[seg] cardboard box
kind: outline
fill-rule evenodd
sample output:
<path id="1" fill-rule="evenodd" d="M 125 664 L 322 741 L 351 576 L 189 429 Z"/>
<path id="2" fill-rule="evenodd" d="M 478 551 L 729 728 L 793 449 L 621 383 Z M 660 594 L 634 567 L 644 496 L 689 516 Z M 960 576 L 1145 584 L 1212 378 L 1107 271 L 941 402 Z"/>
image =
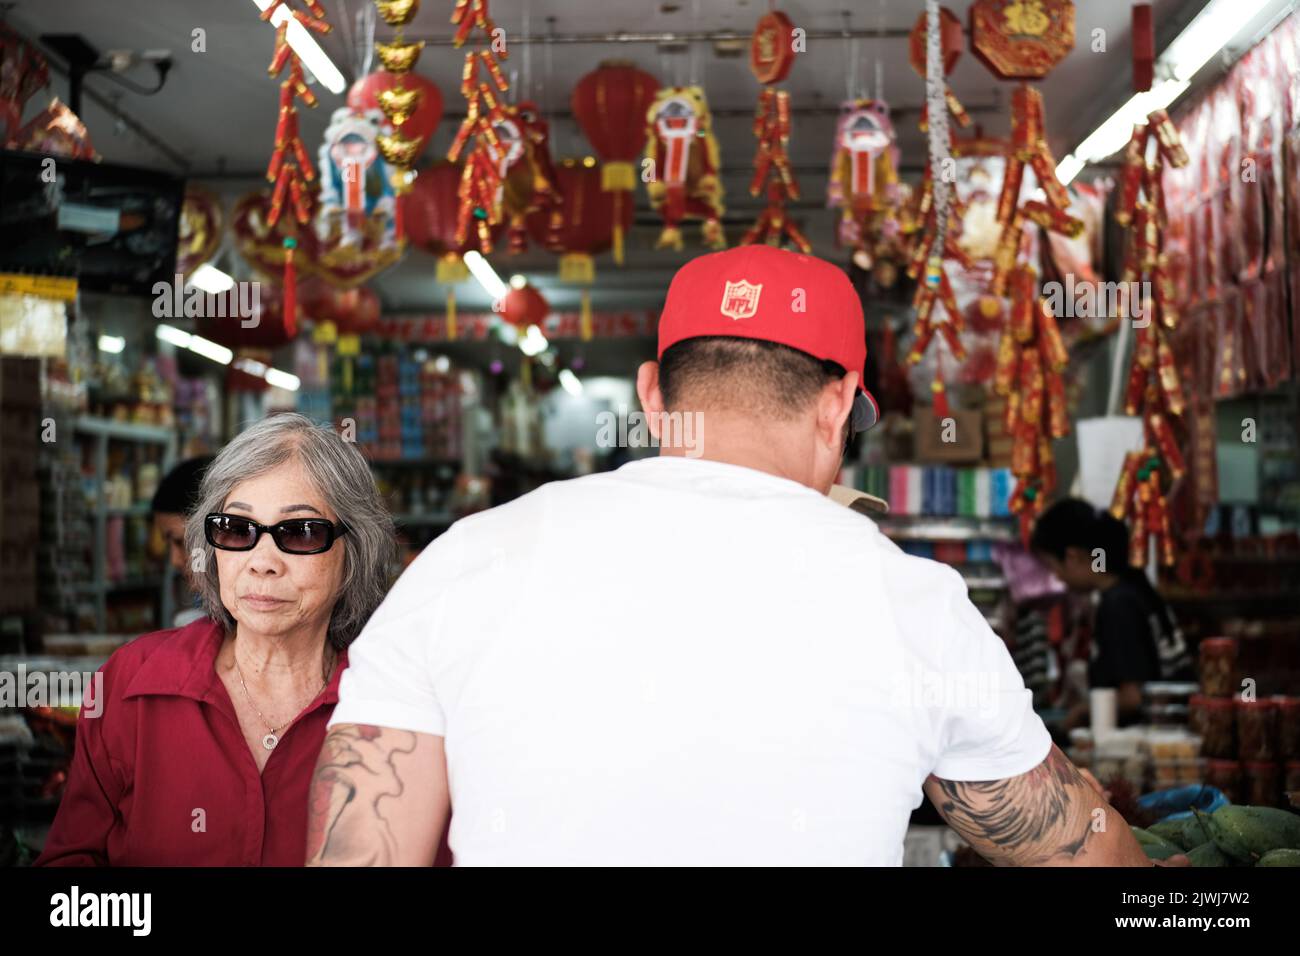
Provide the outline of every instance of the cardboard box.
<path id="1" fill-rule="evenodd" d="M 937 418 L 930 407 L 920 407 L 915 410 L 913 418 L 915 460 L 922 463 L 972 463 L 982 461 L 984 454 L 984 415 L 978 410 L 952 409 L 948 421 Z"/>

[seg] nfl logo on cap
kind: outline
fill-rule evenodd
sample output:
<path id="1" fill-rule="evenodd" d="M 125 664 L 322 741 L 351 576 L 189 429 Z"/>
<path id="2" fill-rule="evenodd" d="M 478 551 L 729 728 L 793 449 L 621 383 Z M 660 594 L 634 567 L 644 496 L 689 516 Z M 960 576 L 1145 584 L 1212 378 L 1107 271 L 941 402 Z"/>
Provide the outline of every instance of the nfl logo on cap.
<path id="1" fill-rule="evenodd" d="M 750 318 L 756 314 L 760 295 L 763 288 L 762 284 L 752 284 L 743 279 L 735 282 L 726 281 L 720 308 L 721 313 L 735 320 Z"/>

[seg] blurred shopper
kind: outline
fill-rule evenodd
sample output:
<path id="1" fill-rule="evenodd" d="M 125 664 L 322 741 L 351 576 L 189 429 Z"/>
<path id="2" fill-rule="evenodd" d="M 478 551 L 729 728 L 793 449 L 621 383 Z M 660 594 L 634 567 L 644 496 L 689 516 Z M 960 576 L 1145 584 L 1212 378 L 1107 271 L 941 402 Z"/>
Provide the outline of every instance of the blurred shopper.
<path id="1" fill-rule="evenodd" d="M 429 864 L 451 805 L 450 843 L 458 864 L 900 864 L 909 815 L 926 791 L 953 827 L 990 861 L 1005 864 L 1146 864 L 1128 827 L 1052 743 L 1004 646 L 969 600 L 960 574 L 942 564 L 904 555 L 858 515 L 828 499 L 850 432 L 875 423 L 875 403 L 859 386 L 866 353 L 861 303 L 842 270 L 816 259 L 757 244 L 695 258 L 672 281 L 659 327 L 659 360 L 639 369 L 638 392 L 661 453 L 610 472 L 545 485 L 521 499 L 458 522 L 414 561 L 356 642 L 313 785 L 308 841 L 309 863 Z"/>
<path id="2" fill-rule="evenodd" d="M 169 563 L 184 586 L 185 594 L 194 598 L 191 577 L 192 562 L 185 546 L 185 527 L 187 518 L 197 503 L 203 474 L 212 460 L 212 456 L 202 456 L 184 460 L 173 467 L 163 478 L 155 490 L 151 505 L 153 524 L 165 546 Z M 188 601 L 181 601 L 172 623 L 175 628 L 183 627 L 205 616 L 205 612 Z"/>
<path id="3" fill-rule="evenodd" d="M 200 549 L 206 569 L 194 577 L 207 617 L 186 627 L 144 635 L 115 652 L 102 669 L 102 713 L 95 718 L 82 711 L 67 788 L 38 865 L 301 865 L 304 855 L 308 785 L 347 660 L 347 649 L 384 594 L 396 548 L 392 523 L 361 453 L 330 430 L 292 413 L 253 424 L 221 451 L 204 473 L 197 507 L 187 521 L 184 552 Z"/>
<path id="4" fill-rule="evenodd" d="M 1191 675 L 1190 655 L 1168 606 L 1153 587 L 1142 569 L 1129 565 L 1129 533 L 1127 527 L 1109 513 L 1079 499 L 1064 499 L 1053 504 L 1037 519 L 1030 543 L 1031 550 L 1070 590 L 1097 596 L 1092 626 L 1088 678 L 1090 688 L 1114 688 L 1117 692 L 1117 718 L 1121 726 L 1141 721 L 1142 685 L 1151 681 L 1188 679 Z M 1080 726 L 1088 722 L 1088 703 L 1083 701 L 1067 714 L 1066 726 Z"/>

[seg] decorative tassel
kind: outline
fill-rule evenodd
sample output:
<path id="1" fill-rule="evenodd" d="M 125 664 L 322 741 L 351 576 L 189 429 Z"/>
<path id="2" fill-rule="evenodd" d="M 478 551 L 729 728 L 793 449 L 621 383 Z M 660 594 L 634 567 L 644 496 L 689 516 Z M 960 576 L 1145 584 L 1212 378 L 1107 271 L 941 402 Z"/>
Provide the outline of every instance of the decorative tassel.
<path id="1" fill-rule="evenodd" d="M 580 307 L 580 332 L 581 340 L 585 342 L 591 341 L 593 335 L 591 302 L 589 289 L 585 288 L 581 290 Z"/>
<path id="2" fill-rule="evenodd" d="M 449 289 L 447 294 L 446 303 L 446 321 L 447 337 L 449 341 L 455 341 L 457 332 L 457 310 L 456 299 L 454 289 Z"/>
<path id="3" fill-rule="evenodd" d="M 292 237 L 285 237 L 283 241 L 285 252 L 285 260 L 283 278 L 283 305 L 285 326 L 288 333 L 291 338 L 297 335 L 296 318 L 297 303 L 296 298 L 296 271 L 294 262 L 297 240 Z"/>

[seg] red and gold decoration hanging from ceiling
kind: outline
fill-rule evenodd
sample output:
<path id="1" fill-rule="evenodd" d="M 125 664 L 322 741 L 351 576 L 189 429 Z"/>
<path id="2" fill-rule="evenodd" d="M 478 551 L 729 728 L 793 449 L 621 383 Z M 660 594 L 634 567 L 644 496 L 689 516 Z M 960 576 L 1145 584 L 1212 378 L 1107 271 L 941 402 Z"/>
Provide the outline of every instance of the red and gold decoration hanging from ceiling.
<path id="1" fill-rule="evenodd" d="M 601 188 L 612 193 L 614 205 L 613 257 L 616 263 L 622 265 L 626 229 L 625 222 L 630 223 L 637 178 L 636 162 L 644 151 L 648 132 L 645 118 L 659 89 L 658 79 L 625 61 L 606 61 L 578 81 L 571 98 L 571 108 L 576 120 L 602 162 L 601 173 Z"/>
<path id="2" fill-rule="evenodd" d="M 585 341 L 592 337 L 590 288 L 595 278 L 595 256 L 613 248 L 617 231 L 630 229 L 633 211 L 631 203 L 621 200 L 616 192 L 603 190 L 603 173 L 592 156 L 581 159 L 564 159 L 556 169 L 562 205 L 555 216 L 539 211 L 529 216 L 528 228 L 534 239 L 559 255 L 559 277 L 562 281 L 575 284 L 581 287 L 580 305 L 581 338 Z"/>
<path id="3" fill-rule="evenodd" d="M 1028 265 L 1018 264 L 1011 273 L 1011 304 L 1009 321 L 1000 340 L 994 377 L 994 391 L 1006 398 L 1005 430 L 1012 438 L 1012 473 L 1017 480 L 1009 500 L 1009 510 L 1018 515 L 1022 541 L 1027 545 L 1033 524 L 1057 485 L 1056 470 L 1052 449 L 1052 439 L 1066 437 L 1070 429 L 1064 377 L 1070 359 L 1057 323 L 1046 301 L 1038 295 L 1038 276 Z"/>
<path id="4" fill-rule="evenodd" d="M 972 51 L 995 75 L 1003 79 L 1042 79 L 1075 47 L 1075 9 L 1071 0 L 976 0 L 968 10 Z"/>
<path id="5" fill-rule="evenodd" d="M 189 276 L 202 265 L 210 262 L 220 249 L 224 231 L 224 218 L 220 199 L 209 190 L 191 182 L 186 184 L 179 220 L 176 271 L 185 276 Z"/>
<path id="6" fill-rule="evenodd" d="M 553 228 L 557 228 L 561 198 L 549 148 L 549 125 L 541 116 L 536 104 L 526 101 L 503 109 L 503 118 L 493 126 L 502 149 L 498 171 L 502 185 L 501 192 L 502 213 L 508 225 L 509 252 L 513 254 L 526 251 L 528 238 L 527 217 L 540 212 L 551 219 Z"/>
<path id="7" fill-rule="evenodd" d="M 788 216 L 785 207 L 787 200 L 798 200 L 800 193 L 787 152 L 790 129 L 789 92 L 773 87 L 788 75 L 795 56 L 795 28 L 789 18 L 781 11 L 771 10 L 760 18 L 751 39 L 750 66 L 756 78 L 764 87 L 760 93 L 752 131 L 758 143 L 749 194 L 756 197 L 765 191 L 767 196 L 766 206 L 741 240 L 741 244 L 765 243 L 780 246 L 785 239 L 804 254 L 811 252 L 811 243 Z"/>
<path id="8" fill-rule="evenodd" d="M 320 0 L 303 0 L 308 12 L 292 8 L 287 0 L 272 0 L 260 17 L 269 23 L 282 6 L 289 12 L 289 18 L 277 28 L 274 53 L 268 71 L 271 76 L 280 76 L 288 67 L 288 74 L 281 82 L 280 106 L 274 146 L 267 170 L 267 180 L 274 184 L 265 224 L 273 230 L 279 224 L 286 202 L 290 205 L 296 225 L 291 236 L 287 229 L 283 239 L 282 307 L 285 323 L 291 335 L 295 332 L 297 307 L 295 257 L 300 237 L 311 216 L 311 199 L 308 188 L 316 175 L 299 133 L 296 101 L 300 99 L 309 106 L 315 106 L 318 101 L 306 84 L 303 64 L 287 41 L 287 31 L 290 20 L 311 31 L 322 34 L 328 33 L 331 28 Z"/>
<path id="9" fill-rule="evenodd" d="M 957 363 L 966 360 L 966 351 L 960 336 L 965 323 L 943 261 L 953 259 L 965 270 L 971 267 L 970 259 L 956 240 L 962 209 L 952 188 L 956 172 L 948 117 L 949 111 L 960 126 L 970 125 L 970 118 L 947 87 L 946 77 L 959 59 L 961 48 L 961 29 L 952 30 L 956 17 L 930 0 L 925 11 L 912 32 L 915 37 L 919 27 L 924 40 L 924 56 L 912 55 L 913 66 L 926 78 L 926 104 L 922 114 L 921 129 L 927 134 L 930 148 L 913 228 L 919 231 L 907 270 L 910 277 L 918 280 L 914 301 L 916 311 L 912 346 L 906 360 L 913 365 L 919 364 L 936 334 L 940 335 Z M 942 419 L 951 414 L 941 365 L 937 352 L 931 388 L 935 415 Z"/>
<path id="10" fill-rule="evenodd" d="M 883 100 L 855 99 L 842 103 L 837 125 L 828 184 L 828 207 L 841 209 L 837 237 L 839 242 L 852 250 L 855 263 L 861 268 L 874 270 L 878 282 L 884 287 L 892 286 L 898 274 L 894 260 L 903 252 L 902 205 L 903 194 L 898 175 L 898 148 L 888 105 Z"/>
<path id="11" fill-rule="evenodd" d="M 43 54 L 4 23 L 0 23 L 0 142 L 9 144 L 18 132 L 25 105 L 33 94 L 49 84 L 49 65 Z"/>
<path id="12" fill-rule="evenodd" d="M 717 141 L 713 134 L 711 116 L 703 89 L 698 86 L 660 88 L 647 113 L 648 130 L 645 156 L 651 163 L 652 177 L 646 185 L 652 206 L 664 219 L 664 227 L 654 247 L 678 250 L 683 248 L 680 224 L 684 218 L 703 219 L 702 234 L 705 245 L 713 250 L 726 247 L 720 218 L 724 214 L 722 185 L 719 177 L 720 157 Z"/>
<path id="13" fill-rule="evenodd" d="M 502 221 L 502 169 L 507 149 L 498 136 L 497 130 L 508 116 L 500 98 L 510 87 L 496 59 L 508 57 L 503 32 L 497 30 L 489 15 L 487 0 L 458 0 L 450 20 L 457 28 L 453 45 L 462 47 L 476 27 L 486 39 L 484 49 L 467 51 L 462 76 L 461 91 L 467 102 L 467 113 L 446 156 L 449 161 L 457 163 L 466 152 L 458 198 L 457 243 L 463 243 L 473 233 L 477 238 L 478 250 L 485 254 L 492 251 L 492 228 Z"/>
<path id="14" fill-rule="evenodd" d="M 386 43 L 375 43 L 375 49 L 383 69 L 358 81 L 348 93 L 348 105 L 361 112 L 377 107 L 388 121 L 388 128 L 378 134 L 374 145 L 389 168 L 385 173 L 390 179 L 390 194 L 402 195 L 410 188 L 412 165 L 424 149 L 442 114 L 442 95 L 434 84 L 411 73 L 423 48 L 423 42 L 406 43 L 403 31 L 418 12 L 420 0 L 375 0 L 377 10 L 387 24 L 395 29 L 394 39 Z M 404 237 L 404 227 L 398 214 L 400 207 L 393 203 L 393 229 L 399 243 Z"/>
<path id="15" fill-rule="evenodd" d="M 1154 541 L 1157 560 L 1164 565 L 1175 564 L 1174 544 L 1168 499 L 1172 485 L 1183 477 L 1187 467 L 1173 426 L 1184 414 L 1186 403 L 1171 340 L 1179 320 L 1175 292 L 1164 247 L 1167 218 L 1162 182 L 1164 169 L 1185 167 L 1189 161 L 1177 131 L 1164 110 L 1151 113 L 1146 124 L 1136 127 L 1126 151 L 1116 221 L 1131 227 L 1121 285 L 1149 290 L 1137 315 L 1130 315 L 1135 341 L 1125 399 L 1125 412 L 1142 418 L 1145 448 L 1128 454 L 1113 496 L 1111 511 L 1119 519 L 1128 521 L 1130 529 L 1130 564 L 1145 566 L 1150 542 Z"/>

